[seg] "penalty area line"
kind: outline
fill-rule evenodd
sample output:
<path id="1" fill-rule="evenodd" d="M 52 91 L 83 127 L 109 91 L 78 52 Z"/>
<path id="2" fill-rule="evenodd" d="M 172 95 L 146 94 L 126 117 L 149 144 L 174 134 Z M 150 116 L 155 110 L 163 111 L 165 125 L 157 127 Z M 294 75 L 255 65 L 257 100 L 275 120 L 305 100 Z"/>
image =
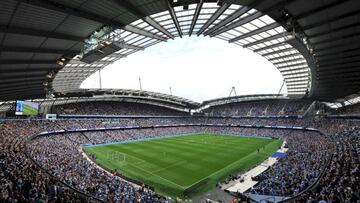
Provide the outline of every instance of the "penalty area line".
<path id="1" fill-rule="evenodd" d="M 185 189 L 186 188 L 174 182 L 164 178 L 158 175 L 144 169 L 142 169 L 142 168 L 132 164 L 128 163 L 128 165 L 130 165 L 138 169 L 154 176 L 166 181 L 171 183 L 181 188 L 181 189 Z"/>
<path id="2" fill-rule="evenodd" d="M 182 160 L 184 161 L 180 161 L 165 167 L 159 169 L 151 172 L 151 173 L 155 173 L 160 172 L 167 169 L 178 165 L 183 164 L 187 162 L 186 160 Z"/>

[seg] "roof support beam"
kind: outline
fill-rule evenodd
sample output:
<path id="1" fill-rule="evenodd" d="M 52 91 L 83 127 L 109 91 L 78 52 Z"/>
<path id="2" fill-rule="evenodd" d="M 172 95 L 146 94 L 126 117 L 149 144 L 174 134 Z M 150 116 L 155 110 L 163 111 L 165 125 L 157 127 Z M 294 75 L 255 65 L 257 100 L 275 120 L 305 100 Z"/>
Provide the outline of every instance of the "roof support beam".
<path id="1" fill-rule="evenodd" d="M 252 51 L 256 52 L 260 52 L 268 49 L 276 48 L 277 47 L 286 45 L 286 43 L 284 42 L 280 42 L 269 46 L 266 46 L 262 48 L 259 48 Z M 274 53 L 273 51 L 272 53 Z"/>
<path id="2" fill-rule="evenodd" d="M 56 39 L 73 41 L 82 42 L 84 41 L 84 38 L 60 33 L 52 32 L 45 31 L 41 30 L 27 28 L 13 27 L 9 27 L 4 25 L 0 25 L 0 32 L 14 34 L 26 35 L 43 37 Z"/>
<path id="3" fill-rule="evenodd" d="M 0 60 L 0 64 L 7 64 L 5 65 L 12 64 L 42 64 L 57 65 L 55 60 Z M 58 66 L 60 66 L 59 64 Z"/>
<path id="4" fill-rule="evenodd" d="M 308 76 L 300 75 L 302 76 L 294 75 L 296 76 L 288 77 L 284 77 L 285 81 L 289 80 L 292 81 L 296 81 L 298 79 L 306 79 L 308 82 Z"/>
<path id="5" fill-rule="evenodd" d="M 293 71 L 306 70 L 304 71 L 308 72 L 310 71 L 306 68 L 308 67 L 301 67 L 299 68 L 289 69 L 283 70 L 285 69 L 281 70 L 278 70 L 282 73 L 285 73 Z M 295 75 L 300 73 L 291 73 L 291 75 Z M 285 76 L 285 74 L 282 75 Z"/>
<path id="6" fill-rule="evenodd" d="M 287 88 L 289 92 L 305 92 L 308 87 L 306 86 L 299 86 L 301 87 L 297 86 L 299 87 L 294 86 L 296 87 L 292 86 L 288 86 Z M 293 90 L 295 91 L 292 91 Z"/>
<path id="7" fill-rule="evenodd" d="M 75 54 L 79 54 L 80 52 L 81 51 L 73 50 L 62 50 L 56 49 L 38 48 L 20 47 L 13 47 L 7 46 L 4 46 L 0 47 L 0 52 L 16 52 L 33 53 L 41 53 L 58 54 L 71 54 L 71 55 Z"/>
<path id="8" fill-rule="evenodd" d="M 299 95 L 304 95 L 306 93 L 306 89 L 298 89 L 294 90 L 288 90 L 288 95 L 292 96 L 294 95 L 298 96 L 297 95 L 301 96 Z"/>
<path id="9" fill-rule="evenodd" d="M 352 54 L 356 53 L 355 54 L 359 51 L 360 51 L 360 47 L 356 48 L 354 48 L 350 49 L 337 52 L 333 53 L 322 54 L 320 55 L 315 55 L 316 58 L 325 58 L 326 61 L 327 59 L 328 58 L 335 58 L 340 56 L 341 54 L 346 55 Z"/>
<path id="10" fill-rule="evenodd" d="M 281 33 L 259 40 L 243 45 L 243 48 L 247 48 L 253 46 L 269 41 L 275 40 L 283 37 L 286 37 L 287 33 L 286 32 L 282 32 L 284 33 Z"/>
<path id="11" fill-rule="evenodd" d="M 322 82 L 320 83 L 325 86 L 325 85 L 329 87 L 330 88 L 336 86 L 343 86 L 356 85 L 360 85 L 360 81 L 357 78 L 358 76 L 342 78 L 340 80 L 338 76 L 334 76 L 330 78 L 321 79 L 317 79 Z M 334 84 L 334 80 L 335 81 L 337 82 L 335 86 Z M 346 92 L 346 89 L 345 90 Z"/>
<path id="12" fill-rule="evenodd" d="M 285 63 L 296 62 L 303 61 L 306 59 L 302 58 L 294 58 L 296 59 L 291 59 L 278 62 L 272 64 L 276 65 L 279 65 Z"/>
<path id="13" fill-rule="evenodd" d="M 90 13 L 80 11 L 76 9 L 70 8 L 63 5 L 43 0 L 19 0 L 19 1 L 30 4 L 61 12 L 80 17 L 92 20 L 96 22 L 99 22 L 104 24 L 111 25 L 117 28 L 122 28 L 127 31 L 155 39 L 158 39 L 162 41 L 166 41 L 166 39 L 160 36 L 158 36 L 152 33 L 129 25 L 125 25 L 121 23 L 112 21 L 113 20 L 103 18 Z M 8 28 L 4 25 L 0 26 L 0 31 L 3 32 L 18 34 L 21 34 L 46 37 L 65 40 L 78 41 L 83 42 L 85 38 L 58 33 L 49 32 L 38 30 L 23 28 L 18 28 L 14 27 Z"/>
<path id="14" fill-rule="evenodd" d="M 209 35 L 212 36 L 218 35 L 222 33 L 238 27 L 250 22 L 262 16 L 263 14 L 260 12 L 256 12 L 252 14 L 236 21 L 228 25 L 223 27 L 224 28 L 219 29 L 214 32 Z"/>
<path id="15" fill-rule="evenodd" d="M 291 84 L 308 84 L 309 80 L 305 79 L 306 80 L 300 80 L 288 81 L 285 83 L 290 85 Z"/>
<path id="16" fill-rule="evenodd" d="M 20 1 L 20 2 L 36 6 L 55 11 L 60 12 L 71 15 L 90 20 L 115 27 L 118 28 L 124 27 L 125 25 L 121 23 L 95 14 L 90 12 L 84 11 L 74 8 L 70 7 L 66 5 L 51 1 L 45 0 L 17 0 Z"/>
<path id="17" fill-rule="evenodd" d="M 348 73 L 350 72 L 354 73 L 355 72 L 359 73 L 360 71 L 360 66 L 355 66 L 351 67 L 345 67 L 340 69 L 336 68 L 338 69 L 327 70 L 318 74 L 319 79 L 320 78 L 327 75 L 338 74 Z"/>
<path id="18" fill-rule="evenodd" d="M 329 19 L 325 19 L 315 23 L 305 26 L 302 27 L 303 30 L 307 30 L 311 29 L 315 27 L 318 27 L 329 22 L 332 22 L 336 21 L 353 16 L 355 16 L 359 14 L 360 13 L 360 9 L 353 11 L 352 12 L 343 14 L 339 16 L 335 16 L 335 17 Z"/>
<path id="19" fill-rule="evenodd" d="M 152 33 L 145 30 L 143 30 L 131 25 L 126 25 L 123 29 L 129 32 L 130 32 L 144 36 L 163 41 L 167 41 L 168 40 L 162 37 Z"/>
<path id="20" fill-rule="evenodd" d="M 296 83 L 306 83 L 304 82 L 308 83 L 309 81 L 308 77 L 300 76 L 295 76 L 297 77 L 289 78 L 285 78 L 283 79 L 287 82 L 285 83 L 293 83 L 291 84 Z"/>
<path id="21" fill-rule="evenodd" d="M 45 67 L 41 65 L 29 67 L 28 66 L 27 64 L 19 67 L 14 67 L 11 65 L 1 65 L 0 70 L 0 72 L 12 73 L 13 72 L 30 71 L 57 71 L 61 69 L 61 67 L 57 68 L 51 67 L 51 65 Z"/>
<path id="22" fill-rule="evenodd" d="M 123 44 L 122 42 L 121 47 L 127 49 L 140 50 L 144 50 L 144 47 L 142 47 L 130 44 L 124 43 Z M 123 55 L 123 57 L 126 57 L 126 55 Z"/>
<path id="23" fill-rule="evenodd" d="M 295 94 L 295 96 L 299 95 L 299 96 L 304 94 L 304 91 L 290 91 L 292 90 L 288 91 L 288 93 L 290 96 L 294 96 Z"/>
<path id="24" fill-rule="evenodd" d="M 303 80 L 303 82 L 291 82 L 293 83 L 287 82 L 288 85 L 294 85 L 305 84 L 303 85 L 307 84 L 305 85 L 309 84 L 309 80 Z M 285 73 L 284 75 L 283 73 L 283 77 L 291 76 L 293 74 L 289 73 Z M 301 74 L 305 74 L 308 72 L 301 72 Z"/>
<path id="25" fill-rule="evenodd" d="M 270 24 L 255 30 L 251 31 L 247 33 L 234 38 L 229 40 L 230 43 L 240 40 L 245 38 L 250 37 L 257 34 L 268 31 L 269 30 L 273 29 L 279 26 L 279 24 L 275 22 Z"/>
<path id="26" fill-rule="evenodd" d="M 300 66 L 307 65 L 307 63 L 305 62 L 301 62 L 303 63 L 299 63 L 288 65 L 280 66 L 276 67 L 280 70 L 286 68 L 288 68 L 296 66 Z"/>
<path id="27" fill-rule="evenodd" d="M 308 83 L 300 83 L 296 84 L 289 84 L 288 86 L 296 87 L 297 86 L 303 86 L 301 87 L 306 86 L 308 86 Z"/>
<path id="28" fill-rule="evenodd" d="M 231 4 L 226 2 L 224 2 L 209 19 L 200 29 L 197 33 L 198 36 L 202 34 L 212 23 L 218 19 Z"/>
<path id="29" fill-rule="evenodd" d="M 173 21 L 180 37 L 181 38 L 183 34 L 181 30 L 181 28 L 175 12 L 170 2 L 168 1 L 170 0 L 165 0 L 167 4 L 168 8 L 168 10 Z"/>
<path id="30" fill-rule="evenodd" d="M 78 79 L 80 78 L 62 78 L 64 79 L 59 80 L 61 79 L 57 79 L 56 81 L 53 81 L 57 83 L 61 82 L 62 85 L 68 85 L 69 83 L 76 84 L 81 84 L 82 81 Z"/>
<path id="31" fill-rule="evenodd" d="M 291 47 L 292 48 L 287 48 L 276 51 L 263 54 L 262 55 L 263 57 L 271 55 L 276 54 L 282 53 L 295 50 L 295 49 Z"/>
<path id="32" fill-rule="evenodd" d="M 45 77 L 48 72 L 48 71 L 33 71 L 29 72 L 9 72 L 1 73 L 0 71 L 0 80 L 22 78 L 25 80 L 27 79 L 25 78 L 42 77 L 46 78 Z"/>
<path id="33" fill-rule="evenodd" d="M 329 64 L 340 61 L 350 61 L 356 58 L 359 58 L 360 54 L 360 51 L 359 51 L 348 54 L 338 54 L 332 58 L 333 57 L 321 58 L 317 58 L 317 63 L 321 65 L 325 64 Z"/>
<path id="34" fill-rule="evenodd" d="M 293 53 L 295 54 L 290 54 L 281 56 L 268 59 L 269 61 L 273 61 L 281 59 L 283 59 L 291 57 L 294 57 L 303 56 L 299 53 Z"/>
<path id="35" fill-rule="evenodd" d="M 318 56 L 322 56 L 321 52 L 326 54 L 331 53 L 336 53 L 347 50 L 348 49 L 358 48 L 360 43 L 360 39 L 358 40 L 350 41 L 350 42 L 337 45 L 333 46 L 326 47 L 318 49 L 314 49 L 315 57 Z"/>
<path id="36" fill-rule="evenodd" d="M 360 60 L 358 59 L 356 60 L 355 60 L 351 62 L 340 63 L 336 64 L 326 65 L 320 66 L 321 69 L 325 71 L 325 70 L 334 69 L 342 69 L 346 67 L 353 67 L 357 66 L 360 67 Z"/>
<path id="37" fill-rule="evenodd" d="M 300 76 L 290 77 L 284 76 L 284 79 L 287 85 L 302 84 L 310 84 L 310 80 L 309 77 L 305 76 Z"/>
<path id="38" fill-rule="evenodd" d="M 111 1 L 115 3 L 125 9 L 137 17 L 143 20 L 150 25 L 164 34 L 170 38 L 174 39 L 174 36 L 163 27 L 160 24 L 150 17 L 145 15 L 144 13 L 135 6 L 128 1 L 126 0 L 120 0 L 122 1 L 116 0 Z"/>
<path id="39" fill-rule="evenodd" d="M 294 75 L 294 73 L 286 73 L 282 74 L 283 77 L 287 76 Z M 301 74 L 308 73 L 307 69 L 306 71 L 305 69 L 304 71 L 296 73 L 297 74 Z M 299 69 L 297 70 L 301 70 L 303 69 Z M 289 71 L 290 71 L 290 70 L 289 69 Z"/>
<path id="40" fill-rule="evenodd" d="M 223 21 L 218 24 L 220 25 L 214 25 L 216 26 L 214 31 L 221 28 L 222 27 L 231 22 L 237 18 L 240 17 L 247 12 L 252 8 L 254 8 L 259 4 L 263 2 L 263 0 L 255 0 L 250 2 L 252 3 L 247 4 L 249 5 L 244 6 L 244 8 L 245 9 L 241 8 L 234 13 L 233 17 L 227 18 L 226 17 L 226 21 L 223 22 Z M 211 37 L 219 34 L 209 33 Z"/>
<path id="41" fill-rule="evenodd" d="M 41 84 L 33 84 L 31 85 L 21 86 L 17 86 L 9 87 L 4 90 L 5 89 L 1 90 L 0 89 L 0 94 L 6 92 L 10 92 L 18 90 L 26 90 L 34 88 L 35 90 L 35 88 L 39 89 L 43 88 L 42 89 L 45 87 Z"/>
<path id="42" fill-rule="evenodd" d="M 44 81 L 39 81 L 39 80 L 37 81 L 26 81 L 16 82 L 12 83 L 0 84 L 0 89 L 7 89 L 13 87 L 25 86 L 26 87 L 33 85 L 42 85 L 42 82 Z"/>
<path id="43" fill-rule="evenodd" d="M 217 30 L 229 23 L 230 23 L 234 20 L 238 18 L 250 10 L 252 8 L 246 7 L 248 6 L 244 6 L 235 11 L 231 14 L 226 17 L 225 19 L 221 20 L 218 24 L 214 25 L 214 26 L 204 33 L 204 35 L 209 35 L 213 36 L 214 35 L 213 33 Z"/>
<path id="44" fill-rule="evenodd" d="M 308 83 L 294 83 L 292 84 L 286 84 L 287 86 L 298 85 L 304 86 L 308 86 Z"/>
<path id="45" fill-rule="evenodd" d="M 204 2 L 204 0 L 200 0 L 200 2 L 198 3 L 196 8 L 195 11 L 192 21 L 189 31 L 189 36 L 191 36 L 194 28 L 196 24 L 198 18 Z"/>
<path id="46" fill-rule="evenodd" d="M 331 66 L 338 65 L 351 64 L 356 62 L 360 62 L 360 60 L 359 56 L 354 56 L 352 57 L 342 58 L 340 59 L 329 61 L 320 62 L 318 63 L 320 67 L 325 66 Z"/>
<path id="47" fill-rule="evenodd" d="M 321 7 L 306 11 L 307 12 L 302 13 L 297 16 L 294 17 L 294 20 L 297 20 L 305 18 L 319 12 L 321 12 L 330 8 L 338 6 L 338 5 L 346 2 L 350 0 L 338 0 L 336 1 L 335 1 L 331 3 Z"/>
<path id="48" fill-rule="evenodd" d="M 3 79 L 3 77 L 0 81 L 0 84 L 12 83 L 21 82 L 27 82 L 36 81 L 40 81 L 44 80 L 45 77 L 43 76 L 35 76 L 33 77 L 19 78 L 15 78 Z"/>
<path id="49" fill-rule="evenodd" d="M 161 41 L 165 41 L 167 40 L 163 38 L 147 31 L 141 30 L 132 26 L 123 24 L 119 22 L 96 15 L 92 13 L 83 11 L 73 8 L 57 3 L 45 0 L 17 0 L 28 4 L 29 4 L 52 10 L 60 12 L 79 17 L 95 21 L 104 24 L 112 26 L 116 28 L 122 28 L 125 30 L 141 35 L 161 40 Z M 82 39 L 77 41 L 82 41 L 85 39 L 81 38 Z M 40 31 L 39 33 L 40 35 L 42 31 Z M 66 38 L 66 36 L 63 37 Z"/>
<path id="50" fill-rule="evenodd" d="M 360 26 L 360 22 L 355 22 L 357 23 L 353 23 L 348 25 L 342 26 L 332 29 L 329 31 L 327 30 L 316 34 L 310 35 L 307 36 L 308 39 L 312 39 L 317 37 L 330 34 L 341 31 L 348 29 L 352 29 L 358 26 Z"/>
<path id="51" fill-rule="evenodd" d="M 133 26 L 129 26 L 111 19 L 105 18 L 101 16 L 96 15 L 96 14 L 84 11 L 61 4 L 45 0 L 17 0 L 24 3 L 33 5 L 51 10 L 56 11 L 75 16 L 94 21 L 99 23 L 108 25 L 112 26 L 116 28 L 122 28 L 130 32 L 149 37 L 163 41 L 167 40 L 150 32 L 145 31 L 141 31 L 137 28 L 136 30 Z M 40 31 L 28 30 L 28 32 L 32 33 L 36 36 L 40 36 L 45 35 L 44 37 L 62 38 L 68 40 L 82 41 L 85 39 L 72 36 L 68 36 L 60 34 Z M 14 31 L 21 32 L 25 32 L 20 28 Z M 10 28 L 13 29 L 15 28 Z"/>
<path id="52" fill-rule="evenodd" d="M 174 39 L 174 36 L 167 30 L 163 27 L 157 22 L 153 19 L 150 17 L 148 16 L 142 19 L 153 27 L 161 32 L 167 36 L 172 39 Z"/>
<path id="53" fill-rule="evenodd" d="M 38 88 L 33 88 L 26 91 L 27 90 L 20 90 L 8 92 L 0 92 L 0 98 L 2 98 L 2 100 L 10 100 L 21 99 L 38 98 L 43 98 L 45 94 L 45 91 Z M 20 97 L 18 96 L 21 95 Z"/>
<path id="54" fill-rule="evenodd" d="M 359 38 L 360 32 L 356 32 L 354 33 L 353 33 L 346 35 L 336 37 L 325 40 L 320 41 L 316 42 L 315 42 L 310 43 L 314 46 L 323 44 L 333 42 L 340 40 L 343 40 L 351 38 Z"/>
<path id="55" fill-rule="evenodd" d="M 277 10 L 280 8 L 278 7 L 284 8 L 285 6 L 290 4 L 298 0 L 282 0 L 278 1 L 275 5 L 274 3 L 272 6 L 265 9 L 264 8 L 265 13 L 269 12 L 270 13 L 272 11 Z"/>
<path id="56" fill-rule="evenodd" d="M 24 99 L 30 99 L 41 98 L 45 97 L 45 91 L 40 91 L 36 89 L 31 91 L 32 93 L 21 91 L 15 91 L 12 93 L 8 93 L 6 94 L 0 93 L 0 96 L 1 100 L 7 100 Z M 21 95 L 21 97 L 18 96 Z"/>
<path id="57" fill-rule="evenodd" d="M 340 75 L 341 75 L 341 79 L 345 81 L 350 79 L 354 79 L 355 81 L 360 75 L 360 70 L 356 70 L 352 71 L 339 73 L 328 74 L 326 75 L 318 76 L 318 80 L 322 80 L 338 78 L 339 76 Z M 357 80 L 359 82 L 360 84 L 360 81 Z"/>

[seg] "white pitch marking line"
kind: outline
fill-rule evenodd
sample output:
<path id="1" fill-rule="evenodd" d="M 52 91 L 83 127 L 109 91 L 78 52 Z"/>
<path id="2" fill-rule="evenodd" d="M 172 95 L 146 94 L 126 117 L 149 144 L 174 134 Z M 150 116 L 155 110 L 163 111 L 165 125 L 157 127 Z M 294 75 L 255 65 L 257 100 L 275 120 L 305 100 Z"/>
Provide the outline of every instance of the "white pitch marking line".
<path id="1" fill-rule="evenodd" d="M 184 161 L 177 162 L 168 166 L 161 168 L 157 170 L 150 172 L 152 173 L 156 173 L 172 167 L 182 164 L 188 162 L 186 160 L 182 160 Z"/>
<path id="2" fill-rule="evenodd" d="M 152 175 L 164 180 L 173 184 L 183 189 L 185 189 L 184 187 L 176 183 L 164 178 L 149 171 L 147 171 L 143 169 L 140 167 L 130 164 L 128 165 L 131 165 L 136 168 Z"/>

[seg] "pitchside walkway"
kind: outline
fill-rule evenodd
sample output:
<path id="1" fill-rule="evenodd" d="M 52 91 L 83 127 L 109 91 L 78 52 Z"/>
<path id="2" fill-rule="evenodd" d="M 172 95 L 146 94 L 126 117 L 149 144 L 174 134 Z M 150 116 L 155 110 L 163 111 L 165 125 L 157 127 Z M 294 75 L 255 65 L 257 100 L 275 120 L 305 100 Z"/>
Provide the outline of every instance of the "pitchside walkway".
<path id="1" fill-rule="evenodd" d="M 263 163 L 252 169 L 244 174 L 242 174 L 240 178 L 234 181 L 231 181 L 227 184 L 225 184 L 221 186 L 223 190 L 230 192 L 236 193 L 238 192 L 243 193 L 248 190 L 254 186 L 259 182 L 257 181 L 253 181 L 251 177 L 254 177 L 262 173 L 267 170 L 270 166 L 274 165 L 278 160 L 278 158 L 270 157 L 268 159 L 263 162 Z M 284 142 L 281 148 L 276 152 L 281 153 L 285 153 L 287 150 L 287 148 L 284 148 L 286 142 Z M 240 180 L 244 180 L 241 183 Z"/>

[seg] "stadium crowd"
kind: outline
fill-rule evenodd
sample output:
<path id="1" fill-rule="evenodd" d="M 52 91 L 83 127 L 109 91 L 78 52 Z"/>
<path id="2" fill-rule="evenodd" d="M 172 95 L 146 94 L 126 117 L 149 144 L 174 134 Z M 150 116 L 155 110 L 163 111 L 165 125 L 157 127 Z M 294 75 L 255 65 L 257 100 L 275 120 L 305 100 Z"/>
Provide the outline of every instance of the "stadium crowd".
<path id="1" fill-rule="evenodd" d="M 88 102 L 70 103 L 62 105 L 57 105 L 53 106 L 52 112 L 56 114 L 61 114 L 84 115 L 132 115 L 153 116 L 184 116 L 189 115 L 188 113 L 161 107 L 158 106 L 139 103 L 117 102 L 113 101 L 99 101 L 95 102 L 91 101 L 93 102 Z"/>
<path id="2" fill-rule="evenodd" d="M 9 122 L 0 124 L 0 202 L 79 202 L 86 201 L 77 193 L 64 186 L 55 179 L 39 168 L 32 160 L 28 158 L 24 152 L 26 139 L 38 132 L 40 130 L 34 121 L 27 121 L 25 122 Z"/>
<path id="3" fill-rule="evenodd" d="M 360 115 L 360 104 L 354 104 L 356 105 L 346 106 L 332 111 L 333 114 L 350 115 Z"/>
<path id="4" fill-rule="evenodd" d="M 116 193 L 115 185 L 119 185 L 125 189 L 124 183 L 120 180 L 108 175 L 90 162 L 87 161 L 79 151 L 81 145 L 89 143 L 96 144 L 104 142 L 110 142 L 149 138 L 154 137 L 184 134 L 200 132 L 215 133 L 222 133 L 239 135 L 262 136 L 269 136 L 286 140 L 290 149 L 288 156 L 284 161 L 280 161 L 274 168 L 258 178 L 262 180 L 259 186 L 253 191 L 261 194 L 290 196 L 298 193 L 314 182 L 322 170 L 328 157 L 328 150 L 331 150 L 330 146 L 325 137 L 316 133 L 288 130 L 261 129 L 253 128 L 206 126 L 204 127 L 195 126 L 152 128 L 96 132 L 78 133 L 73 133 L 66 136 L 49 136 L 36 139 L 31 146 L 31 155 L 45 168 L 64 182 L 79 190 L 96 197 L 110 201 L 115 201 L 124 198 L 121 193 Z M 140 199 L 152 200 L 150 195 L 146 192 L 146 196 L 142 195 Z M 131 193 L 130 197 L 136 198 L 136 193 Z M 307 173 L 305 177 L 301 175 L 305 170 Z M 274 179 L 274 177 L 284 177 L 280 180 Z M 126 198 L 126 201 L 134 200 Z M 288 186 L 294 185 L 293 189 Z M 47 146 L 54 146 L 50 148 Z"/>
<path id="5" fill-rule="evenodd" d="M 318 123 L 319 128 L 328 135 L 335 146 L 332 152 L 333 156 L 324 176 L 314 190 L 311 190 L 303 195 L 299 202 L 316 203 L 322 200 L 329 202 L 338 203 L 342 202 L 349 203 L 360 203 L 360 129 L 359 121 L 351 120 L 334 119 L 332 120 L 324 120 Z"/>
<path id="6" fill-rule="evenodd" d="M 250 192 L 265 195 L 286 196 L 287 197 L 295 195 L 304 190 L 310 185 L 314 183 L 324 169 L 329 158 L 329 154 L 333 147 L 332 143 L 328 140 L 326 136 L 317 133 L 303 132 L 301 131 L 296 133 L 292 133 L 283 138 L 287 142 L 287 146 L 289 149 L 287 153 L 287 157 L 280 159 L 278 163 L 263 173 L 253 179 L 260 181 L 260 183 Z"/>
<path id="7" fill-rule="evenodd" d="M 291 196 L 299 194 L 301 198 L 299 202 L 315 203 L 324 200 L 328 202 L 360 202 L 359 183 L 359 159 L 360 155 L 359 134 L 359 122 L 355 120 L 341 119 L 321 119 L 267 118 L 247 118 L 237 119 L 225 118 L 181 117 L 183 118 L 95 119 L 33 120 L 12 120 L 0 122 L 0 183 L 0 202 L 77 202 L 90 201 L 82 193 L 111 202 L 168 202 L 165 198 L 158 195 L 148 188 L 135 185 L 121 178 L 107 173 L 85 158 L 79 149 L 84 144 L 94 144 L 184 134 L 197 132 L 220 133 L 255 136 L 270 136 L 286 140 L 289 149 L 287 157 L 282 159 L 266 172 L 255 178 L 261 182 L 251 192 L 258 194 Z M 28 143 L 29 139 L 43 131 L 135 126 L 175 125 L 178 124 L 213 124 L 267 126 L 294 126 L 313 127 L 319 129 L 323 134 L 290 130 L 277 130 L 260 128 L 218 126 L 214 127 L 208 126 L 201 127 L 197 126 L 135 129 L 94 132 L 68 133 L 49 136 L 40 136 Z M 303 191 L 315 182 L 323 174 L 323 178 L 313 190 Z"/>
<path id="8" fill-rule="evenodd" d="M 294 116 L 303 115 L 307 109 L 308 109 L 312 102 L 310 101 L 303 101 L 291 100 L 285 99 L 287 100 L 274 100 L 252 101 L 246 101 L 242 102 L 223 105 L 209 107 L 206 111 L 210 116 L 271 116 Z"/>

